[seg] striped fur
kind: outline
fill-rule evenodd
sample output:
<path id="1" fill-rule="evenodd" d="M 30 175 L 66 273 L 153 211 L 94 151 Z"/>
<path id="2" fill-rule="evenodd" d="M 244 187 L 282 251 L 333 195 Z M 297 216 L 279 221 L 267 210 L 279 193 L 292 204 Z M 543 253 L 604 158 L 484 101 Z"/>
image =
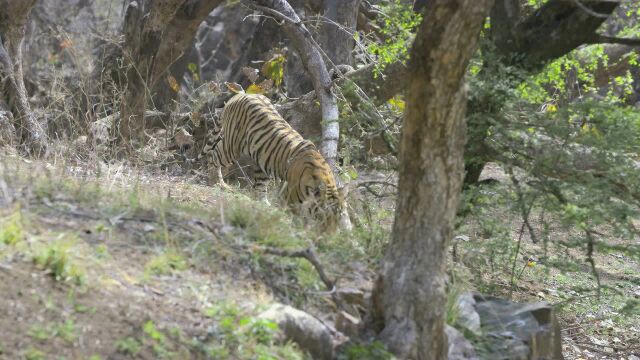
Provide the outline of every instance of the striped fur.
<path id="1" fill-rule="evenodd" d="M 210 138 L 198 159 L 208 154 L 210 163 L 218 169 L 229 166 L 242 155 L 249 155 L 262 171 L 269 176 L 277 178 L 286 182 L 286 201 L 294 211 L 306 213 L 321 221 L 331 228 L 335 228 L 338 224 L 349 228 L 343 194 L 337 187 L 330 167 L 311 141 L 306 140 L 281 117 L 268 99 L 261 95 L 237 94 L 226 103 L 222 116 L 217 120 Z"/>

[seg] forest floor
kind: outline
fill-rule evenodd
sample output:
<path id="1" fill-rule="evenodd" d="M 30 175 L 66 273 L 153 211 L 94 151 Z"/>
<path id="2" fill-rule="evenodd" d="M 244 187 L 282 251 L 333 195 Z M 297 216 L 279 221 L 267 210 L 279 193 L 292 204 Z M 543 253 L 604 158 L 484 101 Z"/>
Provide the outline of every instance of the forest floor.
<path id="1" fill-rule="evenodd" d="M 259 319 L 258 314 L 273 302 L 286 302 L 331 322 L 333 305 L 313 267 L 305 260 L 267 255 L 263 248 L 305 249 L 313 244 L 330 277 L 340 279 L 340 285 L 370 291 L 374 270 L 387 240 L 393 218 L 393 197 L 358 199 L 359 230 L 346 235 L 327 235 L 306 228 L 281 208 L 253 200 L 241 190 L 226 192 L 200 184 L 187 176 L 173 176 L 157 169 L 132 169 L 122 165 L 85 165 L 31 161 L 14 156 L 0 157 L 0 359 L 54 359 L 261 358 L 305 358 L 294 345 L 278 346 L 272 340 L 272 326 Z M 474 290 L 524 301 L 545 301 L 559 305 L 566 359 L 630 359 L 640 351 L 640 315 L 624 316 L 622 299 L 640 298 L 640 263 L 620 253 L 598 254 L 595 260 L 602 273 L 599 281 L 609 286 L 599 298 L 592 293 L 582 294 L 575 291 L 576 285 L 592 289 L 596 281 L 586 268 L 567 273 L 542 265 L 523 268 L 515 276 L 508 258 L 497 256 L 472 220 L 459 230 L 468 239 L 456 245 L 459 258 L 452 260 L 454 274 L 464 290 Z M 504 221 L 513 222 L 511 239 L 522 239 L 521 256 L 540 255 L 544 249 L 518 233 L 521 221 L 516 214 L 503 214 Z M 489 169 L 488 176 L 502 180 L 499 169 Z M 558 227 L 554 236 L 566 231 Z"/>

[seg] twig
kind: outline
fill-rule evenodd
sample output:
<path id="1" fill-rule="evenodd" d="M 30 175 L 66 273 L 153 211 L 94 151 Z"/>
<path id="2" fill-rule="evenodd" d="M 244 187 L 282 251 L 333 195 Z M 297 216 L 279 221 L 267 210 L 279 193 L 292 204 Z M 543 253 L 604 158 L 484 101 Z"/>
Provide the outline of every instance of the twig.
<path id="1" fill-rule="evenodd" d="M 608 18 L 611 14 L 607 14 L 599 13 L 589 8 L 580 1 L 582 0 L 574 0 L 574 2 L 579 8 L 587 13 L 592 16 L 599 18 Z"/>
<path id="2" fill-rule="evenodd" d="M 587 259 L 590 265 L 591 265 L 591 269 L 596 280 L 597 284 L 597 292 L 598 298 L 600 297 L 601 287 L 601 283 L 599 274 L 596 267 L 595 261 L 593 257 L 594 247 L 594 239 L 591 231 L 588 229 L 585 231 L 587 239 Z"/>
<path id="3" fill-rule="evenodd" d="M 324 284 L 335 303 L 341 309 L 345 308 L 343 302 L 336 293 L 336 281 L 330 279 L 327 275 L 322 265 L 318 259 L 314 249 L 312 247 L 302 250 L 286 250 L 270 247 L 257 247 L 256 250 L 266 254 L 284 257 L 297 258 L 301 258 L 305 259 L 311 263 L 317 272 L 321 280 Z"/>
<path id="4" fill-rule="evenodd" d="M 329 291 L 334 291 L 335 287 L 335 282 L 330 279 L 326 274 L 323 267 L 318 260 L 314 250 L 311 247 L 303 250 L 286 250 L 269 247 L 260 247 L 258 249 L 266 254 L 274 255 L 284 257 L 299 258 L 303 258 L 310 262 L 314 267 L 318 273 L 319 276 Z"/>

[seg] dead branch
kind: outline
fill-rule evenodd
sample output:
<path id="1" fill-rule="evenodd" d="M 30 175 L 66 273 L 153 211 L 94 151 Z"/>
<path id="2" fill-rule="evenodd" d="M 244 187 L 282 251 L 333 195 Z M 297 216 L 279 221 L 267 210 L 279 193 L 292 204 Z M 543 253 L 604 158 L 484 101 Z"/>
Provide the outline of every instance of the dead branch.
<path id="1" fill-rule="evenodd" d="M 604 35 L 598 35 L 592 40 L 591 44 L 619 44 L 626 45 L 634 47 L 640 46 L 640 38 L 624 38 L 612 37 Z"/>
<path id="2" fill-rule="evenodd" d="M 302 258 L 308 261 L 312 264 L 334 301 L 339 308 L 344 308 L 343 302 L 336 293 L 336 281 L 329 278 L 324 270 L 324 268 L 318 259 L 314 249 L 312 247 L 302 250 L 286 250 L 270 247 L 259 247 L 255 250 L 266 254 L 284 257 L 295 258 Z"/>
<path id="3" fill-rule="evenodd" d="M 279 20 L 284 21 L 283 28 L 302 60 L 304 66 L 311 78 L 315 92 L 320 103 L 322 118 L 321 124 L 322 135 L 321 152 L 331 167 L 335 169 L 339 136 L 339 113 L 336 96 L 331 90 L 332 86 L 332 81 L 326 64 L 322 50 L 291 6 L 286 0 L 255 0 L 246 2 L 248 6 L 258 9 L 273 16 Z"/>
<path id="4" fill-rule="evenodd" d="M 35 155 L 40 155 L 46 151 L 46 132 L 43 125 L 33 112 L 29 103 L 23 76 L 24 72 L 22 61 L 23 57 L 22 48 L 25 31 L 26 23 L 32 8 L 35 4 L 35 0 L 21 1 L 14 1 L 0 0 L 0 6 L 3 10 L 0 16 L 0 62 L 2 66 L 1 71 L 5 73 L 9 81 L 9 95 L 15 97 L 15 104 L 11 110 L 18 123 L 16 127 L 20 132 L 20 136 L 27 150 Z"/>

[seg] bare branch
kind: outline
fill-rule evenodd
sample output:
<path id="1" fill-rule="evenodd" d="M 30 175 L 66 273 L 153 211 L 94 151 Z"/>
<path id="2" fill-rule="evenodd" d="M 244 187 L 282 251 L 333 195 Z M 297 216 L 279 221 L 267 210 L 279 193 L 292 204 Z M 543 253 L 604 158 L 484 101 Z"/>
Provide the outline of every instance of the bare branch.
<path id="1" fill-rule="evenodd" d="M 250 6 L 255 7 L 285 21 L 283 28 L 302 60 L 304 66 L 311 78 L 316 94 L 321 106 L 322 119 L 321 123 L 322 133 L 322 142 L 320 150 L 330 166 L 334 169 L 336 164 L 339 135 L 339 114 L 336 96 L 331 92 L 332 82 L 325 60 L 326 56 L 311 35 L 289 3 L 285 0 L 256 0 L 245 2 Z"/>
<path id="2" fill-rule="evenodd" d="M 591 43 L 594 44 L 610 43 L 611 44 L 621 44 L 635 47 L 640 45 L 640 38 L 622 38 L 612 37 L 604 35 L 597 35 Z"/>

